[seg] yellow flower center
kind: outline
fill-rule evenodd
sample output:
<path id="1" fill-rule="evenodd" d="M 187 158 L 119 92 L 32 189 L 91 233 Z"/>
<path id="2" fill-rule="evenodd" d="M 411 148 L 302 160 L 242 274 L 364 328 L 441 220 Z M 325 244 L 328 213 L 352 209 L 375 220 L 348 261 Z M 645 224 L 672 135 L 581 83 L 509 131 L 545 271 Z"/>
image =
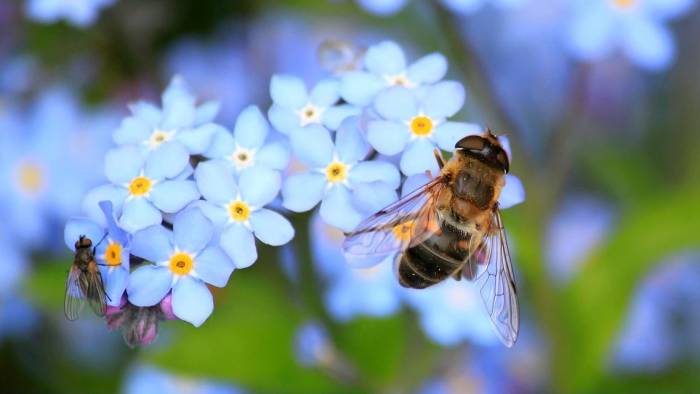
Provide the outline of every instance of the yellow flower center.
<path id="1" fill-rule="evenodd" d="M 170 132 L 157 129 L 152 132 L 152 133 L 147 142 L 147 145 L 152 149 L 154 149 L 161 145 L 162 143 L 170 140 L 174 134 L 174 132 Z"/>
<path id="2" fill-rule="evenodd" d="M 151 180 L 144 176 L 140 176 L 135 178 L 130 182 L 129 187 L 129 191 L 131 195 L 137 196 L 141 196 L 147 194 L 151 190 L 152 184 Z"/>
<path id="3" fill-rule="evenodd" d="M 421 115 L 413 118 L 410 123 L 410 127 L 413 134 L 417 136 L 424 137 L 430 135 L 432 131 L 433 127 L 433 123 L 431 119 L 426 116 Z"/>
<path id="4" fill-rule="evenodd" d="M 189 274 L 193 267 L 194 262 L 192 256 L 186 253 L 182 252 L 174 253 L 170 258 L 169 263 L 169 267 L 172 272 L 177 275 L 185 275 Z"/>
<path id="5" fill-rule="evenodd" d="M 346 165 L 340 162 L 333 162 L 326 167 L 326 174 L 328 181 L 332 183 L 343 182 L 347 177 L 347 169 Z"/>
<path id="6" fill-rule="evenodd" d="M 628 9 L 637 4 L 637 0 L 612 0 L 613 5 L 619 8 L 626 9 Z"/>
<path id="7" fill-rule="evenodd" d="M 314 123 L 320 123 L 323 110 L 323 108 L 316 107 L 312 104 L 308 104 L 298 112 L 300 119 L 300 125 L 303 126 Z"/>
<path id="8" fill-rule="evenodd" d="M 415 87 L 415 84 L 411 81 L 403 74 L 396 74 L 398 75 L 385 76 L 386 83 L 390 86 L 399 86 L 407 88 Z"/>
<path id="9" fill-rule="evenodd" d="M 403 242 L 408 242 L 412 238 L 415 225 L 415 221 L 406 221 L 408 222 L 401 223 L 393 227 L 392 231 L 395 237 L 399 240 Z"/>
<path id="10" fill-rule="evenodd" d="M 18 170 L 18 182 L 21 190 L 30 195 L 35 195 L 42 191 L 45 185 L 45 175 L 42 167 L 36 163 L 29 161 L 21 165 Z"/>
<path id="11" fill-rule="evenodd" d="M 122 264 L 121 257 L 122 248 L 121 244 L 111 241 L 110 242 L 105 251 L 105 256 L 104 258 L 108 266 L 118 266 Z"/>
<path id="12" fill-rule="evenodd" d="M 247 221 L 250 215 L 250 210 L 249 206 L 245 203 L 241 201 L 236 201 L 229 204 L 229 215 L 232 220 L 242 222 Z"/>

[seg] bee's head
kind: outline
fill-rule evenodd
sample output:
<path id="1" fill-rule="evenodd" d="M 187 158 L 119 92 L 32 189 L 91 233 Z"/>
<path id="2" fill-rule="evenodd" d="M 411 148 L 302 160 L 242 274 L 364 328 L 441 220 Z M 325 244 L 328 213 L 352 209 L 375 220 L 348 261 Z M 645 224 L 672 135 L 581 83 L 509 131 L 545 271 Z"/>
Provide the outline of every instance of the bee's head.
<path id="1" fill-rule="evenodd" d="M 78 250 L 76 249 L 88 248 L 92 246 L 92 241 L 84 235 L 81 235 L 75 244 L 75 249 Z"/>
<path id="2" fill-rule="evenodd" d="M 509 170 L 509 159 L 507 154 L 495 135 L 489 130 L 483 135 L 470 135 L 463 138 L 456 143 L 455 147 L 458 151 L 475 158 L 480 161 L 495 168 L 499 169 L 507 173 Z"/>

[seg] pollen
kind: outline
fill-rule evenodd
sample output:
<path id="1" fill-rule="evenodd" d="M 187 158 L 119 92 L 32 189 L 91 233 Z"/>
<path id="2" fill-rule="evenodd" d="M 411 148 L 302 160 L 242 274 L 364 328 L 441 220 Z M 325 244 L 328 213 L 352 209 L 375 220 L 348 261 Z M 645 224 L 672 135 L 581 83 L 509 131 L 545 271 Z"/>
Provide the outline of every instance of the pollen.
<path id="1" fill-rule="evenodd" d="M 177 252 L 170 257 L 169 263 L 169 267 L 172 272 L 177 275 L 186 275 L 190 273 L 193 268 L 194 262 L 192 257 L 190 254 L 182 252 Z"/>
<path id="2" fill-rule="evenodd" d="M 234 221 L 243 222 L 247 221 L 250 215 L 250 208 L 245 202 L 241 201 L 235 201 L 230 203 L 228 207 L 230 218 Z"/>
<path id="3" fill-rule="evenodd" d="M 104 260 L 108 266 L 118 266 L 122 264 L 121 257 L 122 248 L 121 244 L 116 242 L 110 241 L 105 251 Z"/>
<path id="4" fill-rule="evenodd" d="M 20 189 L 30 195 L 37 195 L 44 189 L 45 183 L 45 176 L 43 168 L 39 165 L 31 161 L 28 161 L 19 166 L 17 177 Z"/>
<path id="5" fill-rule="evenodd" d="M 613 5 L 619 8 L 626 9 L 628 9 L 636 5 L 637 1 L 638 0 L 612 0 Z"/>
<path id="6" fill-rule="evenodd" d="M 334 183 L 342 182 L 346 180 L 347 176 L 347 166 L 340 162 L 333 162 L 326 167 L 326 175 L 329 182 Z"/>
<path id="7" fill-rule="evenodd" d="M 146 142 L 150 149 L 155 149 L 163 143 L 168 141 L 172 139 L 174 132 L 165 131 L 163 130 L 157 129 L 152 132 L 149 138 Z"/>
<path id="8" fill-rule="evenodd" d="M 395 237 L 399 240 L 403 242 L 408 242 L 412 238 L 414 230 L 415 225 L 415 221 L 406 221 L 408 222 L 401 223 L 395 226 L 392 230 Z"/>
<path id="9" fill-rule="evenodd" d="M 413 118 L 410 122 L 410 126 L 412 133 L 416 136 L 420 137 L 424 137 L 428 136 L 432 133 L 433 127 L 433 121 L 427 116 L 420 115 Z"/>
<path id="10" fill-rule="evenodd" d="M 128 188 L 131 195 L 136 196 L 142 196 L 147 194 L 151 191 L 152 184 L 151 180 L 144 176 L 140 176 L 133 179 L 130 183 Z"/>
<path id="11" fill-rule="evenodd" d="M 315 123 L 320 123 L 322 114 L 324 109 L 309 103 L 298 111 L 298 115 L 300 120 L 300 125 L 304 126 Z"/>

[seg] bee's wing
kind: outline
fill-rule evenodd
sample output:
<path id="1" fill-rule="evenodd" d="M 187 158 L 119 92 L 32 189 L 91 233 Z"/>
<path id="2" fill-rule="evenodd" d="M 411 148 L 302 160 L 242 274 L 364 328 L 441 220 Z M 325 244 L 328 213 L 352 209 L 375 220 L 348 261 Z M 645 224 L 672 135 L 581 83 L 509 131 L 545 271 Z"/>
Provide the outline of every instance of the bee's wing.
<path id="1" fill-rule="evenodd" d="M 498 207 L 495 207 L 493 215 L 493 229 L 485 238 L 481 248 L 477 252 L 485 265 L 485 270 L 478 279 L 481 284 L 481 296 L 487 311 L 500 339 L 507 347 L 511 347 L 517 339 L 519 331 L 519 309 L 515 279 L 505 232 Z"/>
<path id="2" fill-rule="evenodd" d="M 390 205 L 371 216 L 363 222 L 352 232 L 348 234 L 343 244 L 344 253 L 349 263 L 357 262 L 364 266 L 372 265 L 382 261 L 384 257 L 404 249 L 408 246 L 422 242 L 438 229 L 435 218 L 435 203 L 439 194 L 446 185 L 445 178 L 441 176 L 433 179 L 423 186 L 412 192 L 400 200 Z M 410 226 L 406 228 L 407 234 L 397 237 L 396 228 L 406 224 Z"/>
<path id="3" fill-rule="evenodd" d="M 88 268 L 87 278 L 88 282 L 87 291 L 87 300 L 92 310 L 99 316 L 104 316 L 106 311 L 106 302 L 107 296 L 104 287 L 104 285 L 101 274 L 95 262 L 91 262 Z"/>
<path id="4" fill-rule="evenodd" d="M 71 321 L 77 320 L 85 304 L 85 299 L 81 282 L 81 272 L 79 268 L 74 265 L 72 265 L 67 278 L 65 287 L 64 308 L 64 313 L 66 318 Z"/>

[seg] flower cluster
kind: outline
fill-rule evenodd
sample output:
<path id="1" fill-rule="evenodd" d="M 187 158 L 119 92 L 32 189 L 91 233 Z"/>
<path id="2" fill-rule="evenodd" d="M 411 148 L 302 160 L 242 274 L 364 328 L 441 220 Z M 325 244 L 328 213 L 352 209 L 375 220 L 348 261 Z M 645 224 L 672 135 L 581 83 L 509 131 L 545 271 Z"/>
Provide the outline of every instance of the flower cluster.
<path id="1" fill-rule="evenodd" d="M 286 145 L 269 134 L 269 127 L 261 111 L 253 106 L 244 109 L 237 119 L 233 133 L 213 121 L 219 106 L 213 102 L 198 103 L 183 80 L 176 76 L 162 95 L 162 106 L 142 101 L 130 105 L 131 113 L 114 132 L 113 139 L 119 145 L 106 153 L 104 173 L 108 182 L 89 191 L 82 202 L 85 217 L 72 219 L 66 224 L 65 241 L 70 249 L 81 234 L 89 237 L 96 246 L 96 259 L 99 264 L 107 296 L 109 327 L 121 327 L 129 344 L 148 344 L 155 338 L 158 320 L 178 318 L 199 327 L 213 312 L 214 300 L 208 286 L 224 287 L 235 269 L 248 267 L 257 260 L 255 238 L 270 245 L 283 245 L 294 237 L 293 227 L 283 216 L 265 207 L 275 199 L 281 187 L 281 170 L 287 166 L 288 156 Z"/>
<path id="2" fill-rule="evenodd" d="M 350 232 L 364 219 L 393 202 L 428 181 L 425 171 L 438 172 L 433 150 L 452 152 L 457 141 L 465 135 L 482 132 L 478 125 L 449 119 L 458 113 L 465 102 L 465 89 L 459 82 L 442 80 L 448 70 L 445 56 L 435 52 L 408 64 L 400 46 L 389 40 L 370 47 L 355 66 L 333 74 L 309 88 L 300 78 L 290 75 L 273 75 L 270 85 L 272 104 L 267 113 L 273 132 L 263 114 L 255 105 L 242 109 L 231 132 L 213 121 L 219 108 L 216 102 L 198 103 L 181 77 L 175 77 L 162 95 L 162 107 L 142 101 L 130 105 L 131 114 L 112 135 L 118 146 L 106 153 L 104 170 L 108 182 L 88 192 L 82 206 L 87 217 L 73 219 L 66 227 L 66 244 L 71 247 L 79 235 L 87 235 L 97 243 L 97 255 L 109 300 L 108 325 L 122 328 L 128 343 L 143 344 L 153 341 L 159 320 L 178 318 L 199 327 L 213 313 L 214 299 L 207 286 L 225 287 L 233 270 L 249 267 L 258 259 L 256 240 L 277 247 L 292 240 L 295 230 L 286 218 L 269 206 L 303 213 L 319 206 L 312 227 L 315 260 L 329 286 L 326 301 L 332 316 L 345 321 L 358 314 L 385 315 L 396 312 L 405 301 L 420 311 L 430 311 L 424 298 L 405 294 L 394 279 L 390 255 L 383 264 L 362 270 L 351 270 L 341 252 L 342 232 Z M 503 209 L 524 199 L 521 182 L 510 175 L 501 199 Z M 455 291 L 444 291 L 433 298 L 454 297 Z M 437 319 L 432 313 L 422 319 L 427 322 Z M 452 343 L 457 340 L 437 338 L 440 343 Z M 148 322 L 131 316 L 149 316 Z M 465 334 L 455 333 L 449 338 L 462 338 Z"/>

